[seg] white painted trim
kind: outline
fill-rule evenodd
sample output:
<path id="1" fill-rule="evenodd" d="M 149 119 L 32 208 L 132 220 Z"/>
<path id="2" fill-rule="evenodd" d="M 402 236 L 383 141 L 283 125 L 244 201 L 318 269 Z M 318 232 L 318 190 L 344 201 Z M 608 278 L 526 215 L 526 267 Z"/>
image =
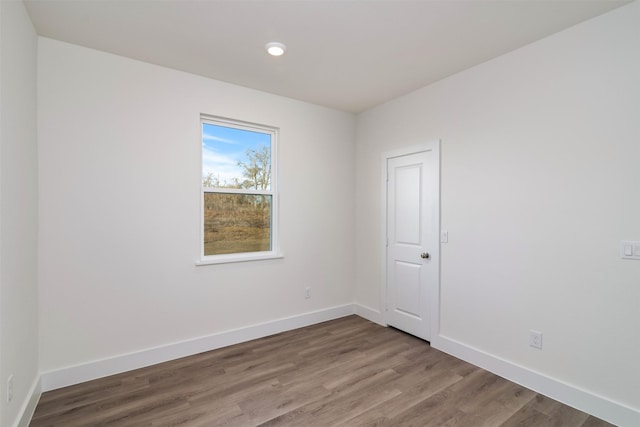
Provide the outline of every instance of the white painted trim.
<path id="1" fill-rule="evenodd" d="M 380 257 L 381 274 L 380 293 L 380 300 L 382 304 L 381 324 L 387 327 L 387 298 L 386 294 L 387 282 L 387 256 L 388 248 L 387 217 L 388 181 L 388 158 L 392 157 L 392 153 L 388 152 L 384 152 L 381 156 L 381 179 L 380 186 L 381 190 L 380 205 L 380 216 L 381 220 L 380 229 Z"/>
<path id="2" fill-rule="evenodd" d="M 379 310 L 375 310 L 369 307 L 356 303 L 354 305 L 354 310 L 355 314 L 365 319 L 382 326 L 387 326 L 384 322 L 383 315 Z"/>
<path id="3" fill-rule="evenodd" d="M 441 201 L 442 195 L 442 161 L 441 140 L 437 140 L 437 147 L 438 182 L 437 187 L 438 195 L 437 204 L 438 202 L 437 213 L 438 217 L 437 222 L 438 235 L 437 239 L 438 243 L 438 261 L 437 283 L 434 287 L 434 292 L 431 296 L 432 309 L 431 318 L 431 335 L 432 339 L 440 334 L 440 316 L 441 294 L 442 251 L 441 235 L 442 227 L 442 205 Z"/>
<path id="4" fill-rule="evenodd" d="M 386 316 L 387 294 L 386 296 L 387 284 L 387 209 L 387 198 L 388 160 L 392 158 L 419 153 L 427 151 L 433 151 L 436 155 L 437 159 L 438 193 L 436 210 L 438 234 L 437 241 L 440 242 L 441 219 L 441 139 L 420 144 L 396 149 L 384 152 L 381 155 L 381 208 L 381 226 L 380 230 L 382 276 L 380 292 L 383 309 L 380 322 L 375 322 L 387 326 Z M 434 337 L 438 335 L 440 328 L 440 301 L 441 245 L 439 244 L 433 255 L 437 263 L 437 282 L 432 291 L 431 300 L 430 337 Z"/>
<path id="5" fill-rule="evenodd" d="M 585 390 L 579 387 L 545 375 L 470 346 L 451 338 L 441 335 L 434 335 L 431 343 L 432 347 L 454 356 L 553 399 L 602 419 L 620 427 L 635 427 L 640 426 L 640 411 L 623 404 Z"/>
<path id="6" fill-rule="evenodd" d="M 34 381 L 29 393 L 29 399 L 23 405 L 20 418 L 14 427 L 27 427 L 33 414 L 41 393 L 63 387 L 203 352 L 342 317 L 355 314 L 375 323 L 382 324 L 383 313 L 360 304 L 354 303 L 289 317 L 168 345 L 43 373 L 39 380 Z M 622 427 L 635 427 L 640 425 L 640 411 L 578 387 L 547 376 L 462 343 L 446 336 L 436 334 L 432 336 L 431 346 L 549 397 Z"/>
<path id="7" fill-rule="evenodd" d="M 199 122 L 201 130 L 204 123 L 225 127 L 271 135 L 270 154 L 271 177 L 270 178 L 270 190 L 227 189 L 202 187 L 202 179 L 199 178 L 201 191 L 200 200 L 200 253 L 199 258 L 196 262 L 196 266 L 202 266 L 226 263 L 254 261 L 283 258 L 280 251 L 279 234 L 279 210 L 278 171 L 278 160 L 279 128 L 271 126 L 205 114 L 201 113 Z M 204 254 L 204 192 L 219 192 L 241 194 L 262 194 L 271 196 L 271 250 L 262 252 L 225 254 L 208 256 Z M 200 164 L 202 167 L 202 150 L 200 150 Z M 202 144 L 202 139 L 198 144 Z"/>
<path id="8" fill-rule="evenodd" d="M 195 266 L 202 266 L 229 263 L 269 260 L 274 259 L 280 259 L 284 258 L 284 255 L 280 253 L 270 252 L 266 252 L 262 253 L 248 253 L 242 254 L 218 255 L 214 257 L 205 257 L 195 262 Z"/>
<path id="9" fill-rule="evenodd" d="M 18 416 L 14 425 L 16 427 L 28 427 L 31 421 L 42 392 L 41 383 L 41 377 L 39 374 L 32 384 L 28 392 L 27 397 L 19 411 Z"/>
<path id="10" fill-rule="evenodd" d="M 41 377 L 42 391 L 44 392 L 152 365 L 232 345 L 302 327 L 355 314 L 354 304 L 349 304 L 280 319 L 185 341 L 95 361 L 42 373 Z"/>

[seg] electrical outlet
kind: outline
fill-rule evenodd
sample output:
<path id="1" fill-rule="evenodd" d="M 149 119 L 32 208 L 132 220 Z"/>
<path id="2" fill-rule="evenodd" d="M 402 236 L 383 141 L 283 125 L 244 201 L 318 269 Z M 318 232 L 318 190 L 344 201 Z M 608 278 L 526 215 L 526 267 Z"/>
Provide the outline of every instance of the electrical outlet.
<path id="1" fill-rule="evenodd" d="M 311 287 L 306 287 L 305 290 L 305 299 L 309 299 L 311 296 Z"/>
<path id="2" fill-rule="evenodd" d="M 537 331 L 533 330 L 530 330 L 529 343 L 530 346 L 538 349 L 542 349 L 542 332 Z"/>
<path id="3" fill-rule="evenodd" d="M 7 392 L 6 397 L 7 403 L 11 402 L 13 398 L 14 390 L 14 382 L 13 375 L 8 376 L 7 385 Z"/>

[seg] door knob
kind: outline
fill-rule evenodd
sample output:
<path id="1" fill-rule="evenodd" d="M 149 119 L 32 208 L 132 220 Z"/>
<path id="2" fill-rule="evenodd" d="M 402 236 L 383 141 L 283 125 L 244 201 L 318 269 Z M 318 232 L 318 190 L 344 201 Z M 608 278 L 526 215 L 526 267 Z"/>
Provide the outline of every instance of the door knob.
<path id="1" fill-rule="evenodd" d="M 429 253 L 425 252 L 421 253 L 420 257 L 423 259 L 429 259 L 430 257 Z"/>

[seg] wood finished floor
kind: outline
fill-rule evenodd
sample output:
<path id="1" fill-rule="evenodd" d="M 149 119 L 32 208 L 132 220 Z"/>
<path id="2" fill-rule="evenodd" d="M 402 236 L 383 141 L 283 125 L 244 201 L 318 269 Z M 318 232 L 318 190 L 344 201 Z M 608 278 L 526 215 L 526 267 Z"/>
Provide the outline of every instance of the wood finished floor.
<path id="1" fill-rule="evenodd" d="M 275 426 L 279 425 L 306 426 L 543 426 L 583 427 L 610 426 L 606 422 L 557 402 L 432 348 L 425 342 L 391 328 L 385 328 L 355 316 L 344 318 L 153 366 L 48 392 L 42 395 L 31 423 L 31 427 L 50 426 Z"/>

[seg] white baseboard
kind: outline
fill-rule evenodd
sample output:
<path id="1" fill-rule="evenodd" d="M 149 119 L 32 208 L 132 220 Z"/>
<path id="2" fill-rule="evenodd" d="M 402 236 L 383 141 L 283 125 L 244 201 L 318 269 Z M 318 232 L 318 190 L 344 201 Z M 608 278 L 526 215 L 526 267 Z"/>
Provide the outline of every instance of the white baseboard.
<path id="1" fill-rule="evenodd" d="M 38 402 L 42 393 L 41 384 L 41 379 L 39 375 L 34 381 L 29 390 L 27 395 L 27 399 L 24 401 L 19 413 L 18 417 L 14 425 L 16 427 L 28 427 L 30 423 Z"/>
<path id="2" fill-rule="evenodd" d="M 438 335 L 431 341 L 431 345 L 435 348 L 477 366 L 553 399 L 602 419 L 620 427 L 640 427 L 640 411 L 630 407 L 566 383 L 500 358 L 442 335 Z"/>
<path id="3" fill-rule="evenodd" d="M 366 306 L 355 303 L 354 308 L 355 314 L 365 319 L 383 326 L 387 326 L 384 323 L 383 314 L 379 311 Z"/>
<path id="4" fill-rule="evenodd" d="M 41 392 L 47 391 L 192 355 L 302 327 L 355 314 L 377 324 L 384 325 L 383 313 L 357 303 L 340 306 L 263 323 L 142 351 L 47 372 L 41 374 L 41 380 L 32 387 L 31 399 L 26 403 L 21 420 L 17 427 L 27 426 Z M 437 335 L 430 341 L 433 347 L 494 373 L 509 380 L 621 427 L 640 427 L 640 411 L 622 404 L 505 360 L 442 335 Z"/>
<path id="5" fill-rule="evenodd" d="M 220 348 L 298 328 L 354 314 L 354 304 L 340 306 L 267 322 L 185 341 L 91 362 L 42 373 L 41 377 L 42 391 L 44 392 L 116 374 Z"/>

